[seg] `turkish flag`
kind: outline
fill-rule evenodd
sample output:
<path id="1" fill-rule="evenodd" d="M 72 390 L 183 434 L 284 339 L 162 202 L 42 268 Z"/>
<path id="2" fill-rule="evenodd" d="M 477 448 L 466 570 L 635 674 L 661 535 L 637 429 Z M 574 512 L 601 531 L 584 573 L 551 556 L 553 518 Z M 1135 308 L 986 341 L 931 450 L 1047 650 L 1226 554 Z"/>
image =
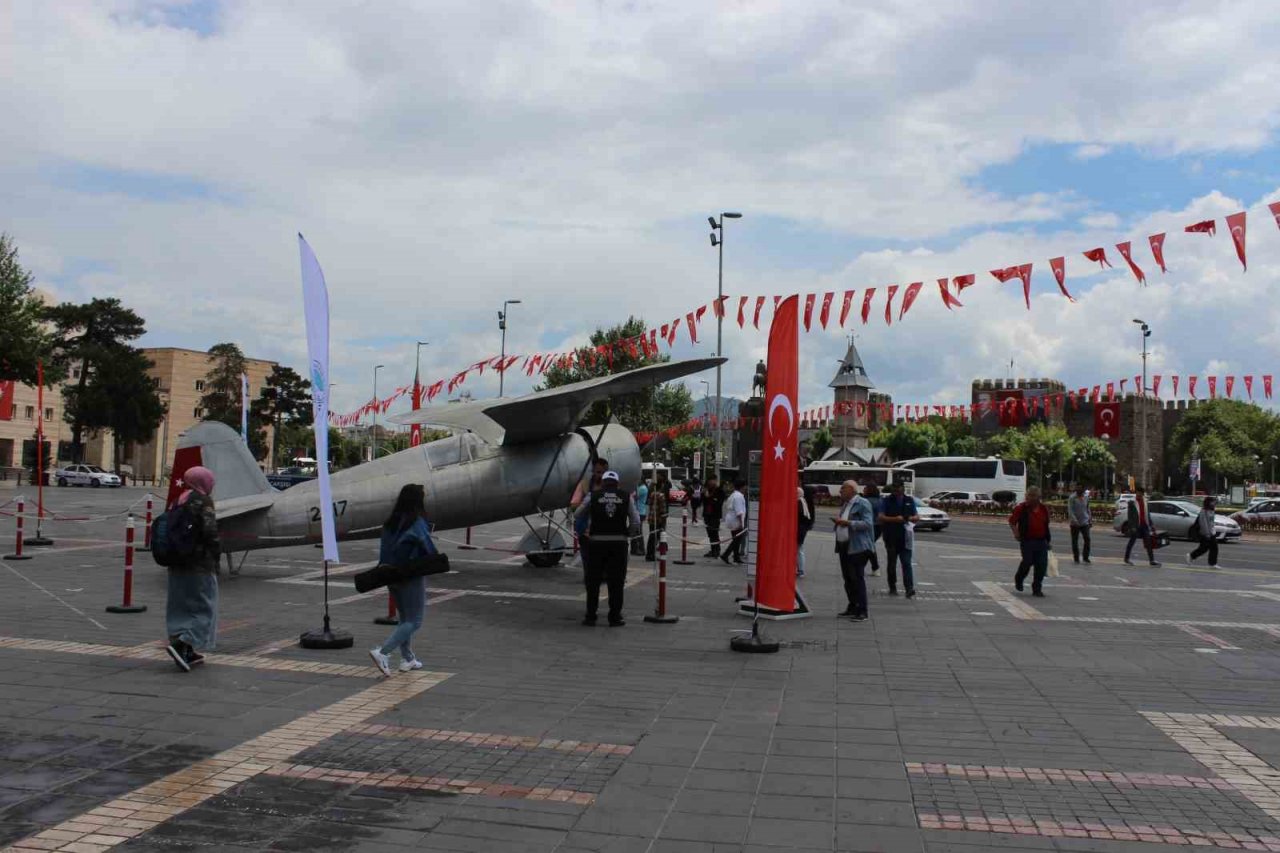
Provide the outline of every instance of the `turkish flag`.
<path id="1" fill-rule="evenodd" d="M 868 288 L 864 293 L 863 302 L 861 312 L 861 319 L 864 326 L 868 321 L 872 300 L 877 288 Z"/>
<path id="2" fill-rule="evenodd" d="M 798 385 L 798 334 L 797 319 L 798 297 L 790 296 L 781 303 L 772 320 L 767 354 L 766 413 L 762 443 L 763 457 L 760 476 L 759 535 L 756 552 L 756 598 L 760 605 L 785 613 L 793 612 L 796 598 L 795 582 L 797 563 L 797 511 L 798 427 L 796 416 Z"/>
<path id="3" fill-rule="evenodd" d="M 1108 402 L 1114 401 L 1115 395 L 1115 382 L 1108 382 L 1106 385 L 1106 398 Z"/>
<path id="4" fill-rule="evenodd" d="M 1270 213 L 1272 213 L 1278 228 L 1280 228 L 1280 202 L 1276 202 L 1269 204 Z"/>
<path id="5" fill-rule="evenodd" d="M 811 293 L 806 295 L 804 313 L 804 328 L 807 333 L 810 329 L 813 310 L 816 298 L 816 294 Z"/>
<path id="6" fill-rule="evenodd" d="M 1162 377 L 1161 375 L 1153 375 L 1152 380 L 1152 395 L 1159 398 L 1159 393 Z"/>
<path id="7" fill-rule="evenodd" d="M 1172 380 L 1173 396 L 1175 399 L 1178 397 L 1179 387 L 1179 375 L 1173 375 Z"/>
<path id="8" fill-rule="evenodd" d="M 1226 222 L 1232 237 L 1236 252 L 1243 268 L 1247 271 L 1246 252 L 1246 213 L 1242 211 L 1226 217 Z"/>
<path id="9" fill-rule="evenodd" d="M 954 277 L 952 281 L 956 288 L 956 296 L 960 295 L 966 287 L 973 286 L 976 282 L 976 277 L 973 273 L 960 276 Z"/>
<path id="10" fill-rule="evenodd" d="M 888 294 L 885 306 L 885 311 L 884 315 L 886 324 L 892 325 L 892 306 L 893 300 L 900 286 L 895 284 L 888 286 Z"/>
<path id="11" fill-rule="evenodd" d="M 745 324 L 745 311 L 749 298 L 749 297 L 743 295 L 740 299 L 737 318 L 740 328 L 743 328 Z"/>
<path id="12" fill-rule="evenodd" d="M 937 282 L 940 290 L 940 294 L 945 306 L 951 311 L 953 307 L 964 307 L 950 292 L 947 278 L 939 278 Z"/>
<path id="13" fill-rule="evenodd" d="M 1149 236 L 1149 242 L 1153 256 L 1160 268 L 1162 273 L 1167 273 L 1167 269 L 1163 255 L 1163 246 L 1166 235 L 1164 232 Z"/>
<path id="14" fill-rule="evenodd" d="M 754 311 L 753 322 L 754 327 L 758 329 L 762 310 L 766 302 L 766 296 L 759 296 L 757 299 Z"/>
<path id="15" fill-rule="evenodd" d="M 1000 269 L 990 270 L 990 274 L 994 277 L 1001 283 L 1006 283 L 1018 275 L 1018 266 L 1012 266 Z"/>
<path id="16" fill-rule="evenodd" d="M 1050 260 L 1050 265 L 1056 281 L 1062 294 L 1071 301 L 1076 302 L 1065 286 L 1065 257 L 1059 257 Z"/>
<path id="17" fill-rule="evenodd" d="M 1129 266 L 1139 283 L 1145 285 L 1145 276 L 1143 272 L 1132 259 L 1131 243 L 1128 241 L 1116 244 L 1116 247 Z"/>
<path id="18" fill-rule="evenodd" d="M 1209 219 L 1185 227 L 1185 232 L 1190 233 L 1206 233 L 1212 236 L 1216 233 L 1216 225 L 1215 220 Z"/>
<path id="19" fill-rule="evenodd" d="M 1266 399 L 1272 399 L 1272 375 L 1263 375 L 1262 377 L 1263 381 L 1264 395 Z"/>
<path id="20" fill-rule="evenodd" d="M 1030 310 L 1030 304 L 1029 295 L 1031 282 L 1032 264 L 1028 263 L 1020 265 L 1016 268 L 1017 275 L 1022 281 L 1025 302 L 1027 310 Z"/>
<path id="21" fill-rule="evenodd" d="M 899 321 L 903 318 L 915 301 L 920 290 L 923 286 L 923 282 L 914 282 L 909 285 L 905 291 L 899 315 Z"/>
<path id="22" fill-rule="evenodd" d="M 1243 378 L 1247 394 L 1251 401 L 1253 398 L 1253 375 L 1245 375 Z"/>
<path id="23" fill-rule="evenodd" d="M 422 388 L 420 384 L 418 372 L 415 369 L 415 376 L 412 391 L 412 399 L 411 406 L 415 412 L 421 408 L 422 396 Z M 421 445 L 421 425 L 416 423 L 411 425 L 410 434 L 410 446 L 415 447 Z"/>
<path id="24" fill-rule="evenodd" d="M 998 405 L 998 422 L 1001 427 L 1021 427 L 1023 423 L 1023 408 L 1022 403 L 1023 391 L 1018 389 L 1012 390 L 996 390 L 993 402 Z"/>
<path id="25" fill-rule="evenodd" d="M 1230 375 L 1225 377 L 1225 395 L 1230 399 L 1233 395 L 1235 381 L 1235 377 Z"/>
<path id="26" fill-rule="evenodd" d="M 1094 407 L 1094 437 L 1106 440 L 1113 440 L 1119 437 L 1121 413 L 1121 404 L 1117 402 L 1110 402 L 1106 403 L 1096 403 Z"/>
<path id="27" fill-rule="evenodd" d="M 823 300 L 820 313 L 820 323 L 823 329 L 827 328 L 831 307 L 835 296 L 834 292 L 829 292 L 824 294 Z"/>
<path id="28" fill-rule="evenodd" d="M 1082 253 L 1088 260 L 1100 263 L 1100 268 L 1111 267 L 1111 265 L 1107 258 L 1103 247 L 1098 247 Z"/>
<path id="29" fill-rule="evenodd" d="M 844 327 L 850 310 L 855 291 L 850 290 L 844 292 L 842 306 L 839 321 L 839 326 Z"/>
<path id="30" fill-rule="evenodd" d="M 1211 399 L 1216 399 L 1217 381 L 1217 377 L 1212 375 L 1207 378 L 1210 396 Z"/>
<path id="31" fill-rule="evenodd" d="M 1188 378 L 1188 393 L 1191 398 L 1196 399 L 1196 391 L 1195 391 L 1198 379 L 1198 376 L 1192 376 Z"/>
<path id="32" fill-rule="evenodd" d="M 689 312 L 686 316 L 686 321 L 692 343 L 698 344 L 697 331 L 694 314 L 693 312 Z"/>

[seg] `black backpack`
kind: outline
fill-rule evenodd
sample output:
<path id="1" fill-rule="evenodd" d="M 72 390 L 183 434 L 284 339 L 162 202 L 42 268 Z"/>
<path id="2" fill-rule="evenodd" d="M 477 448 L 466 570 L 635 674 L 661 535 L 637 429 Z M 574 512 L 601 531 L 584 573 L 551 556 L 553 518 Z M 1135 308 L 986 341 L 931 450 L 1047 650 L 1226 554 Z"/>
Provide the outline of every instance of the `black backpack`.
<path id="1" fill-rule="evenodd" d="M 189 502 L 185 504 L 178 504 L 158 516 L 152 524 L 151 535 L 152 556 L 157 564 L 167 567 L 180 566 L 188 564 L 200 548 L 200 519 L 198 514 L 191 512 Z"/>

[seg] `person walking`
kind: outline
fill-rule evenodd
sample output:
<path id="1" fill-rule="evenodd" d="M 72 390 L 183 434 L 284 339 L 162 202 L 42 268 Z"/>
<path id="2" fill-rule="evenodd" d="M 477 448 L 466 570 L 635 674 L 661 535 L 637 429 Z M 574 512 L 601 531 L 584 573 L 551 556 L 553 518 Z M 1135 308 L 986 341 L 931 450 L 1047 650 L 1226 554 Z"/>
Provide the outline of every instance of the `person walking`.
<path id="1" fill-rule="evenodd" d="M 588 562 L 584 574 L 586 593 L 586 612 L 582 624 L 588 626 L 596 625 L 601 582 L 606 583 L 608 591 L 608 623 L 612 628 L 626 625 L 622 614 L 628 558 L 628 531 L 639 522 L 639 514 L 629 495 L 619 489 L 619 475 L 613 471 L 606 471 L 602 476 L 600 488 L 590 494 L 577 511 L 577 515 L 587 520 L 586 535 L 591 542 Z"/>
<path id="2" fill-rule="evenodd" d="M 1050 516 L 1048 509 L 1042 502 L 1040 489 L 1035 486 L 1027 487 L 1024 501 L 1016 505 L 1008 521 L 1015 538 L 1020 544 L 1021 560 L 1015 576 L 1015 589 L 1020 592 L 1024 590 L 1024 582 L 1028 573 L 1034 570 L 1032 581 L 1032 594 L 1036 597 L 1044 597 L 1043 584 L 1048 569 L 1048 557 L 1051 543 Z"/>
<path id="3" fill-rule="evenodd" d="M 608 468 L 608 463 L 606 459 L 597 457 L 592 464 L 592 470 L 590 474 L 579 482 L 571 499 L 571 509 L 575 512 L 592 492 L 600 487 L 600 478 Z M 587 560 L 586 548 L 587 544 L 584 539 L 585 521 L 579 519 L 575 513 L 574 524 L 574 530 L 578 545 L 580 564 L 585 567 Z"/>
<path id="4" fill-rule="evenodd" d="M 742 554 L 745 547 L 747 534 L 746 521 L 747 506 L 744 491 L 746 487 L 746 481 L 741 479 L 735 481 L 733 490 L 724 503 L 723 520 L 732 540 L 721 556 L 722 562 L 741 564 L 745 563 Z"/>
<path id="5" fill-rule="evenodd" d="M 870 573 L 873 577 L 878 575 L 880 568 L 878 556 L 878 550 L 874 543 L 881 539 L 882 530 L 878 522 L 883 503 L 879 489 L 874 483 L 868 483 L 863 490 L 863 497 L 867 499 L 871 506 L 873 514 L 873 545 L 870 555 Z"/>
<path id="6" fill-rule="evenodd" d="M 401 489 L 389 516 L 382 526 L 380 541 L 379 562 L 384 565 L 405 566 L 425 556 L 438 553 L 431 536 L 426 516 L 424 485 L 408 484 Z M 383 644 L 370 650 L 369 654 L 376 667 L 387 677 L 391 677 L 390 654 L 398 648 L 401 659 L 398 671 L 407 672 L 423 668 L 422 664 L 411 648 L 411 640 L 423 624 L 427 597 L 425 576 L 420 575 L 390 584 L 388 589 L 396 606 L 399 622 Z"/>
<path id="7" fill-rule="evenodd" d="M 1124 564 L 1132 566 L 1131 554 L 1136 541 L 1141 538 L 1147 553 L 1150 566 L 1158 568 L 1161 564 L 1154 558 L 1154 538 L 1156 532 L 1149 515 L 1145 489 L 1143 486 L 1136 486 L 1134 500 L 1129 503 L 1127 509 L 1127 524 L 1129 532 L 1129 539 L 1125 550 Z"/>
<path id="8" fill-rule="evenodd" d="M 725 499 L 717 478 L 713 473 L 706 481 L 703 499 L 703 522 L 708 536 L 709 550 L 703 557 L 720 558 L 720 530 L 722 515 L 722 507 Z"/>
<path id="9" fill-rule="evenodd" d="M 649 482 L 645 477 L 637 487 L 635 494 L 635 504 L 641 521 L 639 525 L 639 536 L 631 539 L 631 554 L 637 556 L 644 556 L 646 542 L 643 525 L 648 513 L 648 503 L 650 491 Z"/>
<path id="10" fill-rule="evenodd" d="M 654 486 L 649 495 L 648 507 L 649 511 L 649 531 L 645 559 L 649 562 L 655 562 L 657 557 L 657 549 L 660 532 L 664 532 L 667 526 L 671 485 L 665 473 L 659 473 Z"/>
<path id="11" fill-rule="evenodd" d="M 851 480 L 843 482 L 840 491 L 842 506 L 834 520 L 836 544 L 847 601 L 847 609 L 839 615 L 849 617 L 854 621 L 865 621 L 868 617 L 868 598 L 864 570 L 874 551 L 874 516 L 870 500 L 857 494 L 857 484 Z"/>
<path id="12" fill-rule="evenodd" d="M 1073 562 L 1077 564 L 1081 563 L 1083 554 L 1083 563 L 1091 565 L 1091 531 L 1092 521 L 1088 498 L 1082 485 L 1076 484 L 1074 493 L 1068 500 L 1067 506 Z M 1083 552 L 1080 547 L 1080 540 L 1083 540 Z"/>
<path id="13" fill-rule="evenodd" d="M 897 563 L 901 563 L 903 584 L 907 599 L 915 598 L 914 578 L 912 562 L 912 550 L 908 535 L 907 525 L 919 521 L 918 510 L 913 498 L 904 494 L 904 486 L 900 481 L 892 484 L 890 495 L 883 500 L 879 519 L 886 548 L 886 555 L 889 595 L 897 596 Z"/>
<path id="14" fill-rule="evenodd" d="M 1215 530 L 1216 518 L 1216 497 L 1209 496 L 1205 498 L 1200 514 L 1198 514 L 1194 530 L 1199 540 L 1199 544 L 1187 557 L 1186 564 L 1190 565 L 1207 551 L 1209 568 L 1219 569 L 1218 560 L 1218 543 Z"/>
<path id="15" fill-rule="evenodd" d="M 702 505 L 703 497 L 703 485 L 698 477 L 694 476 L 691 482 L 690 491 L 690 502 L 692 521 L 695 525 L 699 523 L 698 513 Z"/>
<path id="16" fill-rule="evenodd" d="M 808 533 L 813 527 L 815 516 L 815 504 L 812 488 L 797 484 L 797 507 L 798 515 L 797 530 L 798 540 L 797 563 L 796 577 L 803 577 L 805 573 L 805 557 L 804 544 Z"/>
<path id="17" fill-rule="evenodd" d="M 168 639 L 165 650 L 180 670 L 187 672 L 205 660 L 200 651 L 214 648 L 216 641 L 219 589 L 217 579 L 217 568 L 221 553 L 214 502 L 212 496 L 215 480 L 212 470 L 196 465 L 182 474 L 183 489 L 172 510 L 185 514 L 191 524 L 195 540 L 190 555 L 178 565 L 169 566 L 167 571 L 166 630 Z"/>

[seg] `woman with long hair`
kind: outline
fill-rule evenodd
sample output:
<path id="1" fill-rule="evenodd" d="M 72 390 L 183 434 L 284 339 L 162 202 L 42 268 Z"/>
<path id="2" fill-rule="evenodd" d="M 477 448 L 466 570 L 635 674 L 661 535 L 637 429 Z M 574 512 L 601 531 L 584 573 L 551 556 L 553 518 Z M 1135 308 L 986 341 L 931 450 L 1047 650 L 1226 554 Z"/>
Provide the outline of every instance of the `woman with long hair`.
<path id="1" fill-rule="evenodd" d="M 405 565 L 426 555 L 437 553 L 426 519 L 424 487 L 417 483 L 402 487 L 390 515 L 382 527 L 379 563 L 391 565 Z M 426 603 L 426 581 L 424 575 L 391 584 L 388 588 L 397 608 L 399 623 L 384 643 L 368 652 L 376 667 L 386 676 L 391 676 L 389 654 L 398 648 L 401 656 L 400 671 L 407 672 L 422 668 L 422 664 L 412 650 L 410 640 L 422 626 Z"/>
<path id="2" fill-rule="evenodd" d="M 213 471 L 201 466 L 195 466 L 184 472 L 182 478 L 183 490 L 172 509 L 184 511 L 191 525 L 192 551 L 180 564 L 169 566 L 166 609 L 167 653 L 182 672 L 189 672 L 193 666 L 203 662 L 204 658 L 197 650 L 214 648 L 216 640 L 218 594 L 217 569 L 220 552 L 216 515 L 212 496 L 215 480 Z"/>

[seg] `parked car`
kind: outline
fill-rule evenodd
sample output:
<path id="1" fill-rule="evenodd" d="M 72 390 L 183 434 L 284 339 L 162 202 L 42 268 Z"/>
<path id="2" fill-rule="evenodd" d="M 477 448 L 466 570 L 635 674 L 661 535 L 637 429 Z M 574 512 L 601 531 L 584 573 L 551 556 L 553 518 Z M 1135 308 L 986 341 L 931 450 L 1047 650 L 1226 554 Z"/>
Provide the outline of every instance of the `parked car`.
<path id="1" fill-rule="evenodd" d="M 915 498 L 919 520 L 915 525 L 916 530 L 927 530 L 940 531 L 948 527 L 951 519 L 947 513 L 930 505 L 926 500 Z"/>
<path id="2" fill-rule="evenodd" d="M 1136 499 L 1136 495 L 1132 493 L 1123 493 L 1117 497 L 1115 506 L 1118 511 L 1124 509 L 1130 503 Z"/>
<path id="3" fill-rule="evenodd" d="M 991 494 L 965 491 L 943 491 L 929 497 L 930 501 L 948 502 L 952 501 L 979 505 L 984 506 L 995 505 Z"/>
<path id="4" fill-rule="evenodd" d="M 1148 502 L 1148 512 L 1156 530 L 1167 533 L 1170 537 L 1182 538 L 1190 540 L 1198 539 L 1195 530 L 1196 520 L 1201 508 L 1189 502 L 1164 500 Z M 1224 541 L 1241 538 L 1242 533 L 1240 525 L 1231 518 L 1223 515 L 1215 515 L 1215 538 Z M 1123 535 L 1129 535 L 1127 506 L 1117 510 L 1113 525 L 1114 529 Z"/>
<path id="5" fill-rule="evenodd" d="M 1266 498 L 1252 504 L 1244 510 L 1235 513 L 1230 517 L 1237 522 L 1280 522 L 1280 499 Z"/>
<path id="6" fill-rule="evenodd" d="M 80 464 L 73 464 L 57 470 L 55 474 L 55 479 L 58 486 L 63 487 L 69 486 L 112 487 L 122 487 L 122 482 L 121 478 L 94 465 Z"/>

